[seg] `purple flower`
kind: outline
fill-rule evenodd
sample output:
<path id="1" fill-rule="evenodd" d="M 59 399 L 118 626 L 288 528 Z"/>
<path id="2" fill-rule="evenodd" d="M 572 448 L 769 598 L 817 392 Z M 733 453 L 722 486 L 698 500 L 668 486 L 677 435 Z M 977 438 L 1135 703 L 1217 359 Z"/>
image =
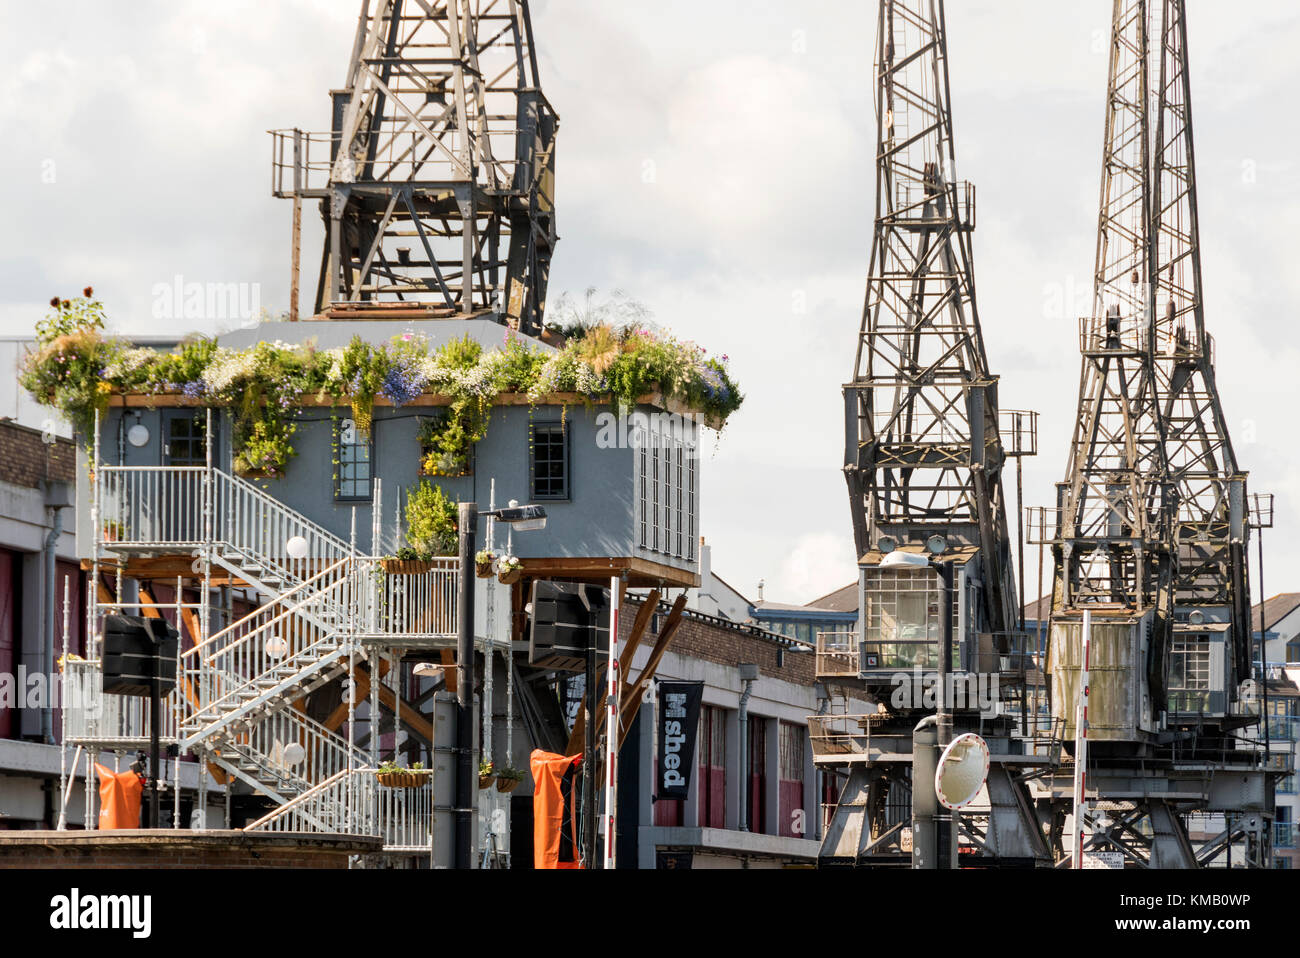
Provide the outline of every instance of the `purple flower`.
<path id="1" fill-rule="evenodd" d="M 404 363 L 392 365 L 385 377 L 379 393 L 392 402 L 394 406 L 399 407 L 414 400 L 423 393 L 423 382 L 415 369 Z"/>

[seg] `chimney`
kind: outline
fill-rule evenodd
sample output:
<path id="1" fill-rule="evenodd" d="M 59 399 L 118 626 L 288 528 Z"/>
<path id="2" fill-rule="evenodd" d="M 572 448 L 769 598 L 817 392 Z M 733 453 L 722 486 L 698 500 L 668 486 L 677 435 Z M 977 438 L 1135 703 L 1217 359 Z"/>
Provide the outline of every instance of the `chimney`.
<path id="1" fill-rule="evenodd" d="M 764 601 L 764 592 L 765 580 L 759 579 L 757 590 L 758 594 L 758 601 L 760 602 Z"/>

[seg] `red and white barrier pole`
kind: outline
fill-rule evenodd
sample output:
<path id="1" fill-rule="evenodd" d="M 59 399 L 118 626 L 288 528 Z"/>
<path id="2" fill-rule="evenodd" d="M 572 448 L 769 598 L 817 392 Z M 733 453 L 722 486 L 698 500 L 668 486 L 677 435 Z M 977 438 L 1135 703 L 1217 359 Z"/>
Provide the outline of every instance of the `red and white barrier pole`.
<path id="1" fill-rule="evenodd" d="M 618 645 L 621 581 L 619 577 L 611 577 L 610 591 L 611 595 L 610 630 L 607 672 L 606 718 L 605 725 L 606 751 L 604 798 L 605 822 L 605 838 L 604 869 L 616 868 L 616 810 L 618 746 L 620 734 L 619 721 L 619 702 L 621 677 L 619 673 Z"/>

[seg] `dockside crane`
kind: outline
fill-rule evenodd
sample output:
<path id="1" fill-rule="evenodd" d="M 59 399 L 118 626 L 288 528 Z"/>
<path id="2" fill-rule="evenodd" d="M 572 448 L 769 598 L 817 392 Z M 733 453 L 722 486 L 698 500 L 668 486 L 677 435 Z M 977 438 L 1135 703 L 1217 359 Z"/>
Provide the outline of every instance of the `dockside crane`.
<path id="1" fill-rule="evenodd" d="M 1083 850 L 1118 853 L 1129 867 L 1194 868 L 1241 840 L 1250 865 L 1266 860 L 1271 777 L 1254 742 L 1235 733 L 1259 721 L 1241 702 L 1251 670 L 1247 553 L 1249 530 L 1245 476 L 1236 463 L 1215 381 L 1213 343 L 1205 329 L 1188 61 L 1185 0 L 1114 0 L 1093 312 L 1079 324 L 1082 368 L 1078 413 L 1065 480 L 1058 485 L 1057 506 L 1030 518 L 1029 527 L 1054 551 L 1055 571 L 1047 662 L 1053 714 L 1070 742 L 1087 738 L 1087 797 L 1071 807 L 1063 783 L 1056 785 L 1053 836 L 1067 813 L 1087 822 Z M 1189 815 L 1220 815 L 1226 827 L 1200 846 L 1188 827 Z M 1086 728 L 1075 727 L 1084 676 L 1088 687 Z"/>
<path id="2" fill-rule="evenodd" d="M 1033 661 L 1020 622 L 1002 471 L 1011 458 L 1033 451 L 1034 415 L 1002 411 L 980 328 L 973 263 L 975 188 L 957 180 L 944 4 L 936 0 L 881 0 L 876 55 L 876 211 L 867 289 L 852 381 L 845 386 L 846 474 L 859 567 L 860 629 L 855 636 L 822 635 L 818 643 L 818 674 L 842 703 L 861 696 L 877 710 L 864 716 L 834 711 L 812 720 L 815 759 L 846 776 L 820 855 L 826 865 L 879 866 L 912 864 L 917 795 L 933 799 L 933 767 L 912 751 L 916 724 L 935 711 L 934 684 L 950 680 L 939 696 L 938 747 L 956 734 L 979 727 L 993 751 L 986 806 L 957 818 L 939 858 L 950 863 L 957 848 L 986 864 L 1036 864 L 1048 857 L 1019 772 L 1029 760 L 1009 716 L 997 715 L 999 702 L 1019 701 L 1022 725 L 1027 720 L 1024 688 Z M 985 690 L 984 702 L 972 701 L 971 689 Z"/>
<path id="3" fill-rule="evenodd" d="M 273 131 L 273 194 L 294 199 L 291 318 L 297 318 L 301 209 L 303 200 L 319 201 L 326 232 L 314 312 L 344 319 L 359 316 L 404 319 L 493 314 L 528 334 L 541 331 L 551 255 L 556 242 L 554 173 L 557 116 L 542 92 L 527 0 L 484 4 L 481 0 L 365 0 L 344 85 L 333 95 L 333 121 L 329 133 L 306 133 L 298 129 Z"/>

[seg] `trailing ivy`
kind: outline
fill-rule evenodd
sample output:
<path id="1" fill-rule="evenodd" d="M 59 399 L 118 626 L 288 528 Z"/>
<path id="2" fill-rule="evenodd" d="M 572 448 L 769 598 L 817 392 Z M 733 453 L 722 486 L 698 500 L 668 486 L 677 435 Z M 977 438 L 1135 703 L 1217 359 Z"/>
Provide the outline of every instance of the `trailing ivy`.
<path id="1" fill-rule="evenodd" d="M 632 322 L 621 327 L 602 321 L 572 327 L 559 351 L 545 350 L 508 331 L 500 348 L 488 349 L 467 335 L 433 348 L 421 334 L 409 333 L 377 346 L 356 337 L 345 347 L 320 351 L 312 344 L 262 342 L 249 349 L 231 350 L 208 338 L 191 338 L 170 352 L 132 346 L 128 341 L 106 337 L 104 309 L 88 287 L 82 298 L 52 301 L 49 315 L 37 325 L 37 343 L 24 362 L 20 383 L 40 402 L 59 409 L 85 439 L 92 431 L 95 411 L 104 412 L 113 393 L 151 397 L 181 394 L 199 405 L 231 409 L 235 466 L 241 472 L 279 477 L 295 454 L 293 440 L 303 397 L 350 407 L 357 430 L 368 432 L 377 398 L 401 407 L 427 394 L 445 397 L 448 405 L 420 429 L 426 473 L 460 474 L 474 445 L 487 434 L 494 402 L 503 394 L 523 394 L 534 405 L 555 394 L 579 394 L 587 403 L 610 401 L 623 410 L 654 390 L 703 414 L 719 428 L 744 400 L 727 370 L 726 357 L 710 358 L 702 348 Z"/>

